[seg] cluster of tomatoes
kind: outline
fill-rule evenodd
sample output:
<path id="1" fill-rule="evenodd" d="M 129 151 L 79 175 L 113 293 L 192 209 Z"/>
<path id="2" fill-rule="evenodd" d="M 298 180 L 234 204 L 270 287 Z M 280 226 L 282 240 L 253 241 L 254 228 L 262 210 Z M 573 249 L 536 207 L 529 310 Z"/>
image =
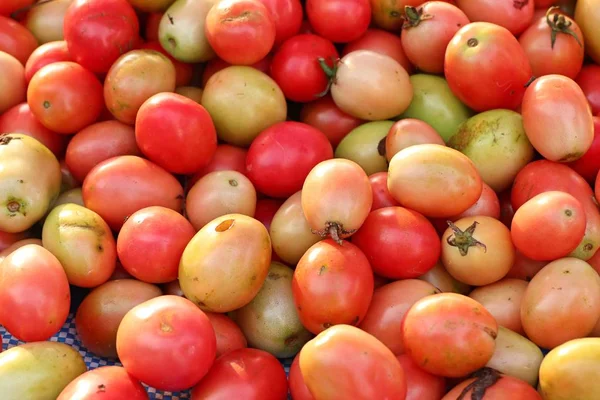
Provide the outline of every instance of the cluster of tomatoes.
<path id="1" fill-rule="evenodd" d="M 145 385 L 169 392 L 191 389 L 190 399 L 297 400 L 566 400 L 600 399 L 600 129 L 600 3 L 593 0 L 85 0 L 2 0 L 0 7 L 0 325 L 24 344 L 0 352 L 0 399 L 5 400 L 148 400 Z M 76 309 L 75 323 L 80 342 L 94 354 L 123 364 L 88 371 L 81 354 L 67 344 L 48 341 L 67 321 L 77 289 L 87 293 Z M 278 359 L 294 358 L 288 377 Z"/>

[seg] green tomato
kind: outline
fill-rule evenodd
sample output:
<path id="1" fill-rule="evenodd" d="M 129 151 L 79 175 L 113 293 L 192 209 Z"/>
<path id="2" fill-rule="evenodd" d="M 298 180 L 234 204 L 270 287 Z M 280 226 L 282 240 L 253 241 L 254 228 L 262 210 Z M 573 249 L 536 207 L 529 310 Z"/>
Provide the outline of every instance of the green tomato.
<path id="1" fill-rule="evenodd" d="M 385 140 L 394 122 L 392 121 L 376 121 L 363 124 L 352 130 L 340 143 L 336 149 L 335 154 L 335 158 L 344 158 L 355 162 L 361 166 L 365 171 L 369 175 L 379 172 L 387 171 L 388 165 L 385 155 Z"/>

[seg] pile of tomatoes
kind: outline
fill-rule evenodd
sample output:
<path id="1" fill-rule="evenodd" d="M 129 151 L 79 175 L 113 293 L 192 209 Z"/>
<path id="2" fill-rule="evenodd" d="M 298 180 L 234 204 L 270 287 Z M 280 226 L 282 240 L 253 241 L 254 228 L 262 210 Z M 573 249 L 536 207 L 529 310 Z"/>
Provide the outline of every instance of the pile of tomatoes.
<path id="1" fill-rule="evenodd" d="M 0 4 L 0 325 L 24 344 L 0 352 L 0 399 L 5 400 L 148 400 L 147 386 L 170 392 L 191 390 L 190 399 L 297 400 L 594 400 L 600 397 L 600 4 L 594 0 L 97 0 L 2 0 Z M 73 308 L 78 339 L 93 354 L 123 364 L 88 370 L 78 350 L 49 340 L 64 325 Z M 278 359 L 293 359 L 289 377 Z M 75 299 L 82 289 L 86 296 L 80 304 Z"/>

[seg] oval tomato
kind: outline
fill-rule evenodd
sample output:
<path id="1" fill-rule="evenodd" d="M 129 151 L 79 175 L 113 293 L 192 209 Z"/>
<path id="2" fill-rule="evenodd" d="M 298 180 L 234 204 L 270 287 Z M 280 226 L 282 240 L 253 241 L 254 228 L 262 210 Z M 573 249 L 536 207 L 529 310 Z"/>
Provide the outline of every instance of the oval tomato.
<path id="1" fill-rule="evenodd" d="M 69 52 L 65 41 L 51 41 L 53 42 L 46 43 L 36 48 L 28 59 L 25 65 L 25 76 L 28 83 L 35 73 L 44 66 L 55 62 L 68 61 L 72 61 L 72 58 Z"/>
<path id="2" fill-rule="evenodd" d="M 458 7 L 466 14 L 470 21 L 482 21 L 492 23 L 508 29 L 513 35 L 517 36 L 525 30 L 531 23 L 535 8 L 533 0 L 486 0 L 474 2 L 469 0 L 455 0 Z"/>
<path id="3" fill-rule="evenodd" d="M 25 78 L 25 71 L 22 64 L 15 58 L 9 54 L 0 51 L 0 67 L 3 72 L 0 78 L 0 88 L 2 91 L 3 95 L 0 99 L 0 117 L 6 111 L 20 103 L 26 99 L 27 87 L 27 82 Z"/>
<path id="4" fill-rule="evenodd" d="M 104 366 L 86 372 L 79 376 L 66 386 L 56 400 L 118 400 L 124 398 L 131 400 L 147 400 L 148 396 L 146 391 L 140 382 L 127 373 L 123 367 L 115 366 Z"/>
<path id="5" fill-rule="evenodd" d="M 306 0 L 306 11 L 309 23 L 314 31 L 321 36 L 333 42 L 342 43 L 349 42 L 357 39 L 367 31 L 370 22 L 371 10 L 369 0 Z"/>
<path id="6" fill-rule="evenodd" d="M 378 29 L 368 29 L 364 35 L 353 41 L 346 44 L 343 51 L 342 56 L 345 56 L 353 51 L 364 50 L 368 50 L 388 56 L 397 61 L 409 74 L 413 72 L 414 68 L 406 54 L 401 39 L 395 34 Z"/>
<path id="7" fill-rule="evenodd" d="M 425 122 L 417 119 L 410 118 L 406 118 L 398 121 L 391 127 L 386 137 L 385 144 L 385 156 L 390 162 L 394 155 L 403 149 L 410 146 L 420 144 L 432 144 L 445 145 L 443 138 L 439 135 L 435 129 Z"/>
<path id="8" fill-rule="evenodd" d="M 363 121 L 348 114 L 339 109 L 329 94 L 321 98 L 312 102 L 305 104 L 302 108 L 300 117 L 301 121 L 316 128 L 325 134 L 328 138 L 333 147 L 336 147 L 348 133 L 363 123 Z"/>

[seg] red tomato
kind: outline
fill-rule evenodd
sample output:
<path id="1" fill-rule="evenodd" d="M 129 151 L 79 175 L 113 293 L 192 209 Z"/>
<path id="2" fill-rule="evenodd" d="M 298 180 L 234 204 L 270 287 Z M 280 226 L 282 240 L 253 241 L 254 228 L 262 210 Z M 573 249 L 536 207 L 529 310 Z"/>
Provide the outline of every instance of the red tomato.
<path id="1" fill-rule="evenodd" d="M 176 86 L 185 86 L 191 83 L 193 72 L 193 68 L 192 64 L 185 63 L 177 60 L 170 55 L 162 46 L 158 40 L 154 40 L 145 43 L 138 47 L 141 49 L 148 49 L 157 51 L 168 57 L 171 62 L 172 62 L 176 72 Z"/>
<path id="2" fill-rule="evenodd" d="M 432 1 L 417 8 L 408 6 L 406 10 L 406 19 L 401 37 L 401 43 L 408 59 L 421 71 L 437 74 L 444 72 L 444 59 L 447 46 L 458 30 L 470 22 L 466 15 L 460 9 L 453 5 L 439 1 Z M 426 47 L 422 43 L 427 43 Z"/>
<path id="3" fill-rule="evenodd" d="M 159 93 L 146 100 L 141 106 L 136 119 L 135 132 L 137 143 L 143 153 L 158 165 L 173 173 L 180 174 L 191 174 L 206 166 L 217 149 L 217 137 L 215 127 L 209 114 L 203 106 L 190 99 L 175 93 Z"/>
<path id="4" fill-rule="evenodd" d="M 206 312 L 206 316 L 208 317 L 215 332 L 216 338 L 216 357 L 219 357 L 227 352 L 247 347 L 247 341 L 243 333 L 237 324 L 227 316 L 224 314 Z"/>
<path id="5" fill-rule="evenodd" d="M 407 384 L 407 395 L 405 400 L 438 400 L 446 393 L 446 383 L 445 378 L 433 375 L 419 368 L 415 362 L 406 354 L 396 356 L 404 371 Z"/>
<path id="6" fill-rule="evenodd" d="M 19 248 L 6 257 L 2 263 L 2 273 L 0 277 L 0 322 L 8 332 L 18 339 L 26 342 L 45 341 L 58 332 L 66 321 L 70 306 L 70 290 L 66 274 L 61 264 L 55 256 L 43 247 L 33 244 L 29 244 Z"/>
<path id="7" fill-rule="evenodd" d="M 61 158 L 67 146 L 68 137 L 64 135 L 60 135 L 43 126 L 31 111 L 30 106 L 26 103 L 22 103 L 4 112 L 0 117 L 0 133 L 22 133 L 38 140 L 54 153 L 57 158 Z"/>
<path id="8" fill-rule="evenodd" d="M 2 96 L 0 99 L 0 115 L 12 107 L 26 100 L 27 84 L 25 76 L 25 70 L 22 64 L 14 57 L 7 53 L 0 51 L 0 68 L 2 71 L 2 75 L 0 75 L 0 89 L 2 92 Z"/>
<path id="9" fill-rule="evenodd" d="M 340 110 L 333 100 L 331 95 L 327 94 L 319 99 L 304 105 L 301 111 L 301 121 L 316 128 L 325 134 L 334 148 L 336 147 L 349 132 L 363 123 L 363 121 L 348 114 Z"/>
<path id="10" fill-rule="evenodd" d="M 528 383 L 508 375 L 501 375 L 496 371 L 486 368 L 478 373 L 476 378 L 466 380 L 456 386 L 441 399 L 444 400 L 456 400 L 464 394 L 463 399 L 470 399 L 476 397 L 481 400 L 503 400 L 507 399 L 520 400 L 542 400 L 541 395 Z M 478 388 L 482 396 L 479 396 L 475 393 Z M 485 388 L 484 392 L 481 388 Z"/>
<path id="11" fill-rule="evenodd" d="M 246 175 L 246 160 L 247 150 L 243 148 L 227 144 L 219 144 L 213 156 L 207 165 L 192 176 L 190 181 L 188 183 L 188 187 L 190 187 L 206 174 L 217 171 L 236 171 Z"/>
<path id="12" fill-rule="evenodd" d="M 254 218 L 261 222 L 269 231 L 271 222 L 275 214 L 279 209 L 283 203 L 283 200 L 273 199 L 264 198 L 257 201 L 255 211 Z"/>
<path id="13" fill-rule="evenodd" d="M 317 243 L 308 249 L 297 265 L 293 276 L 292 287 L 295 302 L 301 322 L 310 331 L 317 334 L 330 327 L 339 324 L 358 325 L 365 315 L 370 304 L 374 288 L 373 273 L 366 257 L 358 247 L 349 242 L 344 242 L 341 246 L 329 238 Z"/>
<path id="14" fill-rule="evenodd" d="M 300 369 L 299 363 L 300 351 L 295 357 L 291 365 L 289 372 L 289 387 L 291 396 L 293 400 L 315 400 L 305 383 Z"/>
<path id="15" fill-rule="evenodd" d="M 57 400 L 118 400 L 122 399 L 133 400 L 148 400 L 148 394 L 140 382 L 127 373 L 123 367 L 117 366 L 104 366 L 86 372 L 69 383 L 58 396 Z"/>
<path id="16" fill-rule="evenodd" d="M 373 197 L 373 201 L 371 209 L 371 212 L 385 207 L 401 206 L 391 195 L 387 187 L 388 172 L 377 172 L 379 173 L 372 174 L 369 178 L 371 185 Z"/>
<path id="17" fill-rule="evenodd" d="M 205 28 L 206 38 L 218 56 L 225 61 L 237 65 L 251 65 L 264 58 L 271 50 L 274 44 L 276 33 L 276 27 L 273 17 L 265 5 L 257 0 L 223 0 L 211 8 L 207 15 Z"/>
<path id="18" fill-rule="evenodd" d="M 296 35 L 284 42 L 275 54 L 271 66 L 271 75 L 282 90 L 287 99 L 298 102 L 309 102 L 317 99 L 328 87 L 328 77 L 320 65 L 321 59 L 331 68 L 338 58 L 338 53 L 332 42 L 327 39 L 311 34 Z"/>
<path id="19" fill-rule="evenodd" d="M 218 358 L 209 372 L 192 391 L 190 400 L 208 400 L 231 399 L 258 400 L 283 400 L 287 399 L 288 385 L 285 372 L 279 361 L 272 355 L 262 350 L 245 348 L 232 351 Z"/>
<path id="20" fill-rule="evenodd" d="M 216 341 L 215 334 L 209 319 L 194 303 L 182 297 L 165 295 L 147 301 L 131 309 L 122 320 L 117 333 L 117 351 L 119 358 L 127 372 L 143 382 L 160 390 L 176 391 L 186 389 L 196 384 L 207 374 L 215 359 L 216 351 Z"/>
<path id="21" fill-rule="evenodd" d="M 179 213 L 168 208 L 155 206 L 142 209 L 131 215 L 123 225 L 118 235 L 117 244 L 118 257 L 126 271 L 139 280 L 151 283 L 165 283 L 177 279 L 180 258 L 185 248 L 196 232 L 190 222 Z"/>
<path id="22" fill-rule="evenodd" d="M 31 79 L 27 93 L 27 100 L 32 112 L 44 126 L 55 132 L 63 134 L 71 134 L 80 130 L 97 120 L 103 108 L 103 86 L 94 74 L 80 65 L 73 62 L 56 62 L 41 68 Z"/>
<path id="23" fill-rule="evenodd" d="M 136 156 L 119 156 L 103 161 L 92 169 L 83 183 L 82 190 L 83 199 L 86 207 L 98 213 L 109 225 L 114 231 L 118 231 L 128 216 L 143 208 L 153 206 L 163 206 L 177 211 L 181 210 L 184 196 L 181 184 L 169 173 L 154 163 Z"/>
<path id="24" fill-rule="evenodd" d="M 14 20 L 0 15 L 0 51 L 5 52 L 13 56 L 24 65 L 25 65 L 29 57 L 38 46 L 38 42 L 31 32 L 18 22 Z"/>
<path id="25" fill-rule="evenodd" d="M 594 183 L 600 169 L 600 117 L 593 117 L 594 125 L 594 138 L 590 147 L 580 159 L 570 163 L 568 165 L 590 183 Z"/>
<path id="26" fill-rule="evenodd" d="M 383 143 L 380 144 L 385 146 L 384 151 L 386 159 L 390 162 L 393 156 L 405 148 L 419 144 L 437 144 L 445 147 L 445 142 L 438 132 L 429 124 L 421 120 L 410 118 L 404 118 L 394 123 L 390 129 Z"/>
<path id="27" fill-rule="evenodd" d="M 447 81 L 453 93 L 466 105 L 477 111 L 485 111 L 498 108 L 515 109 L 520 105 L 528 82 L 532 76 L 532 71 L 525 53 L 516 38 L 506 29 L 494 24 L 483 22 L 475 22 L 467 25 L 460 29 L 449 43 L 445 56 L 444 70 Z M 477 75 L 477 79 L 471 78 Z"/>
<path id="28" fill-rule="evenodd" d="M 209 79 L 217 72 L 230 66 L 231 64 L 217 57 L 207 62 L 203 70 L 201 84 L 204 88 Z M 266 74 L 269 74 L 272 56 L 268 55 L 266 57 L 251 65 L 250 66 Z"/>
<path id="29" fill-rule="evenodd" d="M 246 167 L 248 176 L 258 191 L 271 197 L 282 198 L 287 198 L 301 189 L 308 174 L 320 162 L 333 158 L 333 148 L 323 133 L 309 125 L 298 122 L 286 121 L 274 125 L 263 131 L 252 143 L 248 151 L 246 159 Z"/>
<path id="30" fill-rule="evenodd" d="M 303 10 L 301 0 L 260 0 L 266 7 L 269 11 L 272 17 L 276 27 L 275 46 L 279 45 L 289 38 L 295 35 L 299 32 L 303 19 Z"/>
<path id="31" fill-rule="evenodd" d="M 525 30 L 531 23 L 534 12 L 534 1 L 530 0 L 480 0 L 476 1 L 468 0 L 455 0 L 458 7 L 466 14 L 470 21 L 480 21 L 492 23 L 508 29 L 512 34 L 517 36 Z"/>
<path id="32" fill-rule="evenodd" d="M 43 44 L 34 50 L 28 59 L 25 65 L 25 76 L 28 83 L 35 73 L 44 66 L 54 62 L 68 61 L 72 61 L 72 58 L 69 52 L 65 41 L 55 41 Z"/>
<path id="33" fill-rule="evenodd" d="M 344 56 L 351 52 L 359 50 L 370 50 L 390 57 L 397 61 L 410 75 L 414 69 L 403 48 L 401 38 L 394 34 L 380 29 L 369 29 L 361 37 L 345 45 L 342 56 Z"/>
<path id="34" fill-rule="evenodd" d="M 134 48 L 139 37 L 139 22 L 134 9 L 126 0 L 74 0 L 67 10 L 64 19 L 64 36 L 73 59 L 78 63 L 96 73 L 104 73 L 108 71 L 113 63 L 123 54 Z"/>
<path id="35" fill-rule="evenodd" d="M 584 58 L 583 35 L 580 29 L 573 19 L 552 11 L 554 9 L 549 9 L 546 15 L 533 24 L 518 38 L 528 57 L 533 73 L 537 77 L 552 74 L 561 74 L 574 80 L 581 70 Z"/>
<path id="36" fill-rule="evenodd" d="M 575 80 L 583 91 L 592 109 L 592 113 L 595 115 L 600 113 L 600 66 L 593 64 L 588 64 L 583 67 Z"/>
<path id="37" fill-rule="evenodd" d="M 371 212 L 361 227 L 352 237 L 352 243 L 359 247 L 367 257 L 375 273 L 384 277 L 395 279 L 401 279 L 416 278 L 424 274 L 434 267 L 440 256 L 441 248 L 439 237 L 433 225 L 422 215 L 414 211 L 401 207 L 386 207 Z"/>
<path id="38" fill-rule="evenodd" d="M 11 233 L 0 231 L 0 258 L 0 263 L 1 263 L 4 250 L 10 247 L 14 244 L 27 238 L 28 236 L 28 232 Z"/>
<path id="39" fill-rule="evenodd" d="M 371 18 L 371 9 L 369 0 L 306 0 L 306 10 L 308 19 L 313 30 L 322 37 L 337 43 L 345 43 L 353 41 L 361 37 L 367 30 L 369 26 Z"/>

